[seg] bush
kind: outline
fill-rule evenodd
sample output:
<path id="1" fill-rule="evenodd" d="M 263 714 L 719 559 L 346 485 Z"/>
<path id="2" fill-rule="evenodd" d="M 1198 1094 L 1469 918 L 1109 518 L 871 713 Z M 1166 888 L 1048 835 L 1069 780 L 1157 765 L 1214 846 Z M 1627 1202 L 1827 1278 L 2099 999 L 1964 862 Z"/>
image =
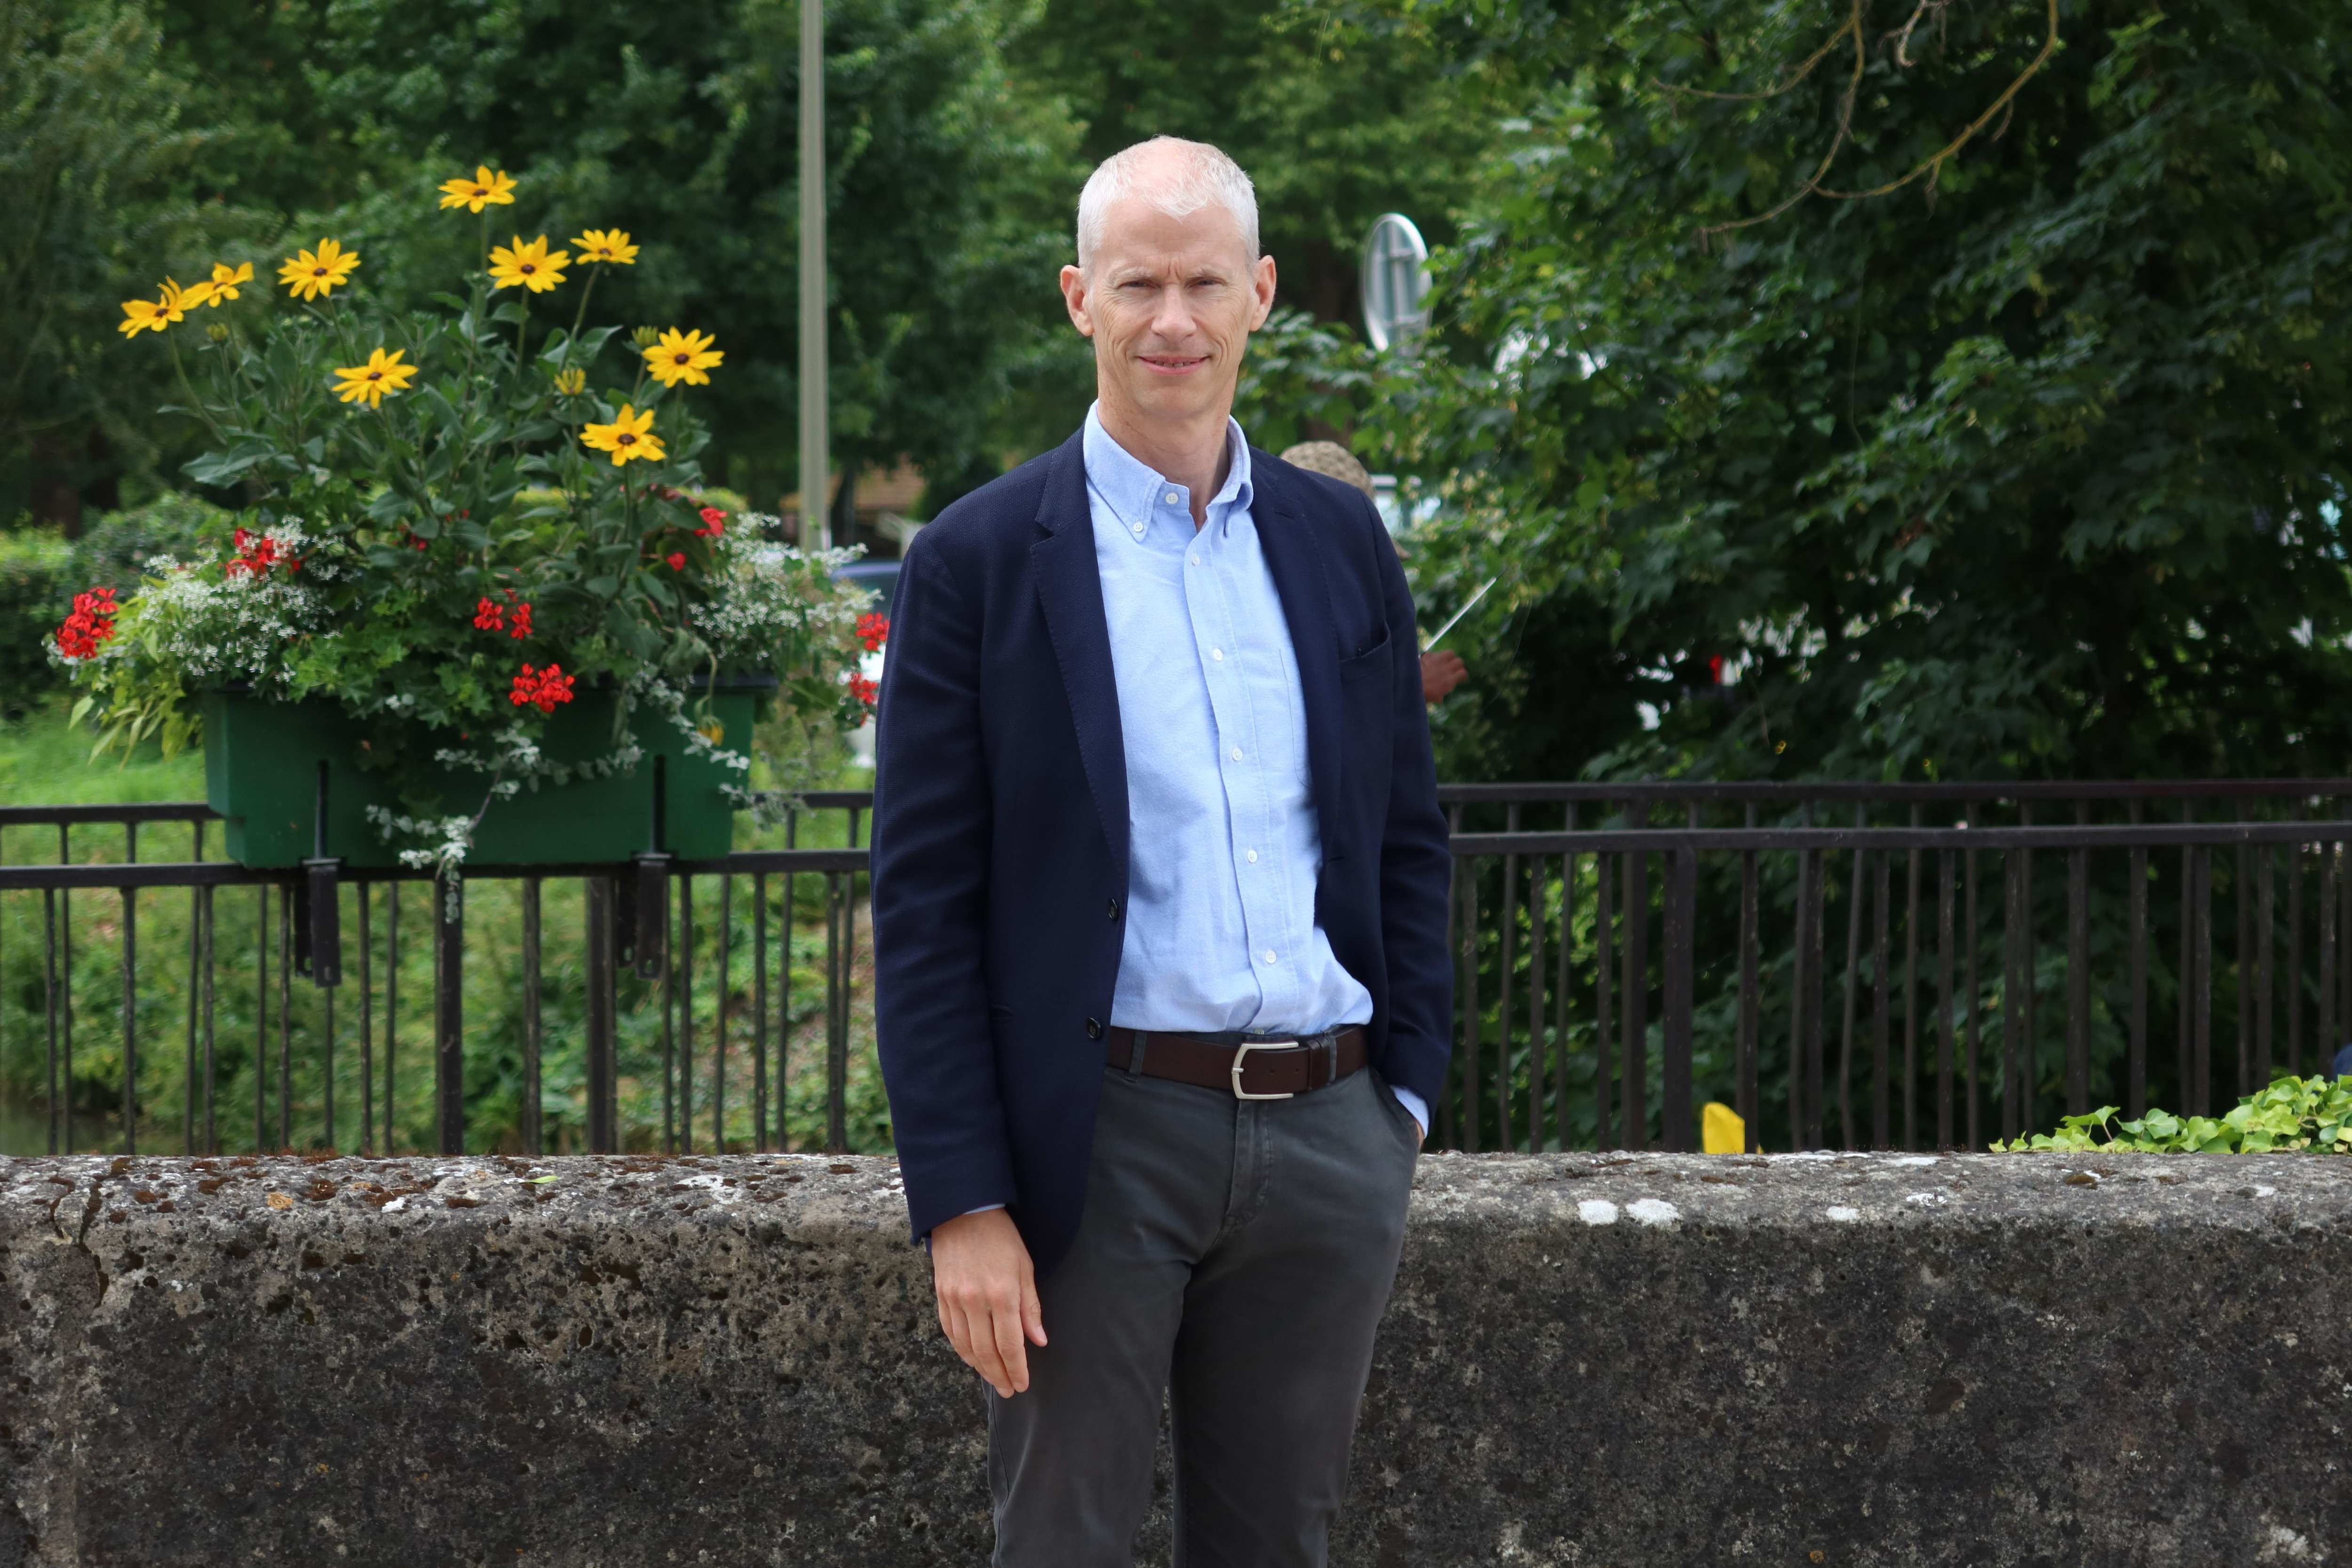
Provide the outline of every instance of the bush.
<path id="1" fill-rule="evenodd" d="M 2058 1132 L 1991 1144 L 1995 1152 L 2051 1151 L 2177 1152 L 2261 1152 L 2302 1150 L 2352 1154 L 2352 1078 L 2281 1077 L 2263 1090 L 2244 1098 L 2221 1118 L 2180 1117 L 2155 1109 L 2138 1120 L 2109 1125 L 2118 1110 L 2112 1106 L 2063 1120 Z"/>

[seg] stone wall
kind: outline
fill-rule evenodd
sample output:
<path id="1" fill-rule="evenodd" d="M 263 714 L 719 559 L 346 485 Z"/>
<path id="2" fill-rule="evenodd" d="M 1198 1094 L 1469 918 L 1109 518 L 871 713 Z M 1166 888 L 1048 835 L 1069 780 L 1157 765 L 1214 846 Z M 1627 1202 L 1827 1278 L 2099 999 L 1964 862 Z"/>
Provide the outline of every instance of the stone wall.
<path id="1" fill-rule="evenodd" d="M 2352 1560 L 2352 1161 L 2299 1157 L 1449 1157 L 1423 1161 L 1405 1265 L 1376 1362 L 1336 1564 L 2226 1564 Z M 691 1160 L 0 1161 L 0 1566 L 278 1563 L 928 1565 L 986 1561 L 980 1394 L 940 1342 L 889 1162 L 740 1156 Z M 1143 1562 L 1165 1562 L 1165 1522 L 1152 1522 Z"/>

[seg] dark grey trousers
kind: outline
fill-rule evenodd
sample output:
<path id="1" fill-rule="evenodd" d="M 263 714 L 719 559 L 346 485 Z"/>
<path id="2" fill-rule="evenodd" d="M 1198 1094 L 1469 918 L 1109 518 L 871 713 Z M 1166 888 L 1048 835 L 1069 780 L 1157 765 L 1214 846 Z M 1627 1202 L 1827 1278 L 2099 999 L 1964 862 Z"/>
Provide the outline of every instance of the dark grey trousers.
<path id="1" fill-rule="evenodd" d="M 1177 1568 L 1323 1568 L 1376 1331 L 1398 1266 L 1418 1135 L 1412 1120 L 1370 1068 L 1324 1090 L 1278 1101 L 1242 1101 L 1221 1092 L 1106 1069 L 1082 1226 L 1070 1256 L 1040 1288 L 1047 1347 L 1030 1349 L 1031 1389 L 1006 1401 L 990 1394 L 990 1460 L 999 1568 L 1128 1568 L 1148 1495 L 1164 1391 L 1172 1420 Z"/>

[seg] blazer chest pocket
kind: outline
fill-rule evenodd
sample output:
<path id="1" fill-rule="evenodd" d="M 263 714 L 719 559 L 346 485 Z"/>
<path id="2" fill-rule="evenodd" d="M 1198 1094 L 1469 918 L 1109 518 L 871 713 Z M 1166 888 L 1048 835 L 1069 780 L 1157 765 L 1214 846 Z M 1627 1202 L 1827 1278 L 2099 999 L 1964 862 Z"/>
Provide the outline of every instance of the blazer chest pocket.
<path id="1" fill-rule="evenodd" d="M 1385 677 L 1390 668 L 1390 634 L 1384 625 L 1370 629 L 1349 655 L 1339 661 L 1339 668 L 1341 680 L 1346 682 L 1375 674 Z"/>

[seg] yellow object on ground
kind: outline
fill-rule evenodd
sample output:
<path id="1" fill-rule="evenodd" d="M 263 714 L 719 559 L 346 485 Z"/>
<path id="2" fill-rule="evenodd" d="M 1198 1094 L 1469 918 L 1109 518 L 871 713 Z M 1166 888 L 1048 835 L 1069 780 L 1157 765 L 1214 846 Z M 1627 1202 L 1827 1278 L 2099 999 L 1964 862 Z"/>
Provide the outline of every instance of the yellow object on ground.
<path id="1" fill-rule="evenodd" d="M 1744 1119 L 1728 1107 L 1717 1102 L 1708 1102 L 1702 1109 L 1703 1150 L 1708 1154 L 1746 1152 L 1748 1146 Z"/>

